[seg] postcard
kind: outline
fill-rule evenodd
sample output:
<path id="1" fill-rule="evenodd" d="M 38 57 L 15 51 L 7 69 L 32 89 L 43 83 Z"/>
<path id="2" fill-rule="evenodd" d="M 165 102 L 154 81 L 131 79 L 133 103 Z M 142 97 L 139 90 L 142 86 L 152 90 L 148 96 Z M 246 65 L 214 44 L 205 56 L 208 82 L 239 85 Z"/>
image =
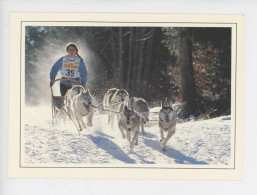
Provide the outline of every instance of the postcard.
<path id="1" fill-rule="evenodd" d="M 10 178 L 91 178 L 114 179 L 155 179 L 238 180 L 242 179 L 243 143 L 243 127 L 244 15 L 157 14 L 66 13 L 24 13 L 12 12 L 10 16 L 9 115 L 9 146 L 8 169 Z"/>

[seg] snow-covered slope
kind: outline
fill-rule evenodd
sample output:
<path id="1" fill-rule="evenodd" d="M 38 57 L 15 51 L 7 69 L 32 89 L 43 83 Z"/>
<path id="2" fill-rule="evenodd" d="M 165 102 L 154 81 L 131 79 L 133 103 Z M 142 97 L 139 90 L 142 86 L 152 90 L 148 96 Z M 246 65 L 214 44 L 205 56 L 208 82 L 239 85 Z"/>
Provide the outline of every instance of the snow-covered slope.
<path id="1" fill-rule="evenodd" d="M 167 151 L 163 153 L 159 140 L 159 131 L 157 119 L 158 113 L 150 113 L 150 122 L 146 125 L 145 130 L 148 135 L 144 138 L 140 132 L 139 145 L 134 147 L 133 152 L 129 151 L 129 144 L 126 139 L 122 139 L 121 134 L 115 122 L 114 129 L 107 125 L 107 114 L 96 110 L 93 119 L 93 125 L 94 126 L 82 131 L 80 137 L 74 125 L 70 120 L 62 121 L 59 126 L 52 126 L 51 119 L 51 111 L 50 106 L 39 106 L 37 107 L 26 107 L 24 137 L 23 135 L 24 148 L 21 149 L 24 151 L 24 164 L 29 166 L 38 165 L 61 165 L 102 164 L 110 165 L 127 164 L 186 164 L 209 165 L 229 165 L 231 160 L 231 121 L 230 116 L 201 121 L 193 121 L 177 124 L 176 133 L 169 141 L 167 145 Z M 149 110 L 153 112 L 159 111 L 160 108 L 156 107 Z"/>

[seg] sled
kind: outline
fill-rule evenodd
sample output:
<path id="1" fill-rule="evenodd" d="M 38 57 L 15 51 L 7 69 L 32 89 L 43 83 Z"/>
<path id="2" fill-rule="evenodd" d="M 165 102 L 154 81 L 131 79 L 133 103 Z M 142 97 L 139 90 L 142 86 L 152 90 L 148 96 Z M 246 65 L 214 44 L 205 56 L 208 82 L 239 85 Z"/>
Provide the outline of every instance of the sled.
<path id="1" fill-rule="evenodd" d="M 64 102 L 65 96 L 55 96 L 53 93 L 53 88 L 54 84 L 58 81 L 71 81 L 77 83 L 79 85 L 81 84 L 78 80 L 62 78 L 58 79 L 56 79 L 53 85 L 52 87 L 51 85 L 51 95 L 52 111 L 52 124 L 54 125 L 58 124 L 57 123 L 58 118 L 62 112 L 63 111 L 65 111 L 66 114 L 67 112 L 64 107 Z"/>

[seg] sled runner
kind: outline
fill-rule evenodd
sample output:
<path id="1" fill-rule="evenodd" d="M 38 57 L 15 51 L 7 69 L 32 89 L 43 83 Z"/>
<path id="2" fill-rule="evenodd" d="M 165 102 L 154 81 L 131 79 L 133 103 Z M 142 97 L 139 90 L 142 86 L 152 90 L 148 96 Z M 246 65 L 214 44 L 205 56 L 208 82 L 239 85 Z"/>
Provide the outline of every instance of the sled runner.
<path id="1" fill-rule="evenodd" d="M 64 105 L 64 100 L 65 96 L 55 96 L 53 93 L 53 89 L 52 87 L 54 86 L 51 86 L 51 94 L 52 110 L 52 125 L 57 124 L 57 120 L 62 111 L 65 111 L 65 113 L 68 113 L 65 110 Z M 78 80 L 62 78 L 60 79 L 56 79 L 54 83 L 54 84 L 58 81 L 71 81 L 77 83 L 78 85 L 81 84 Z"/>

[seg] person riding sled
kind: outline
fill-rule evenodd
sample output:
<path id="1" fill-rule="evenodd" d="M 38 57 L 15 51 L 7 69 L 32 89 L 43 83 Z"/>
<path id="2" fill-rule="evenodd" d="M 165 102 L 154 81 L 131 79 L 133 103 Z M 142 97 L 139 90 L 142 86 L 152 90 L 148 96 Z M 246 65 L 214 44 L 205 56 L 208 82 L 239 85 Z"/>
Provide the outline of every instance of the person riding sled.
<path id="1" fill-rule="evenodd" d="M 84 87 L 86 86 L 87 78 L 87 69 L 83 59 L 82 58 L 78 53 L 78 49 L 76 45 L 73 43 L 68 43 L 66 47 L 66 51 L 68 55 L 66 55 L 62 57 L 57 61 L 55 63 L 52 67 L 50 73 L 50 86 L 51 88 L 54 84 L 56 75 L 57 75 L 58 71 L 60 71 L 62 78 L 63 79 L 70 79 L 75 80 L 81 83 Z M 72 88 L 72 85 L 75 85 L 79 83 L 71 81 L 66 80 L 61 80 L 60 83 L 60 90 L 61 96 L 65 96 L 68 90 Z"/>

